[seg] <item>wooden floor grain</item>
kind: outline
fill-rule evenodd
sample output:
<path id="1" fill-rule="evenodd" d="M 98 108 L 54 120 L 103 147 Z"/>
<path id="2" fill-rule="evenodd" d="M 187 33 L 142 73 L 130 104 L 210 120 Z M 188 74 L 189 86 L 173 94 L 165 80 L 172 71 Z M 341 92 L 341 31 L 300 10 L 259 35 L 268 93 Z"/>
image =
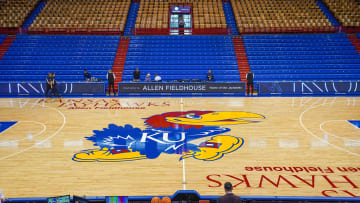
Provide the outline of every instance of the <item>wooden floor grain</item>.
<path id="1" fill-rule="evenodd" d="M 34 197 L 70 194 L 93 196 L 116 195 L 172 195 L 176 190 L 187 189 L 197 190 L 201 195 L 223 195 L 223 183 L 229 181 L 233 183 L 235 193 L 241 195 L 320 196 L 360 196 L 360 129 L 351 124 L 347 120 L 360 120 L 360 97 L 298 97 L 294 98 L 266 97 L 241 98 L 68 98 L 60 99 L 24 98 L 0 98 L 0 121 L 18 121 L 15 125 L 0 133 L 0 186 L 7 197 Z M 72 160 L 73 156 L 83 150 L 100 148 L 86 138 L 94 135 L 94 130 L 102 131 L 110 125 L 123 126 L 128 125 L 145 130 L 144 118 L 169 112 L 181 111 L 248 112 L 264 116 L 264 119 L 258 119 L 253 123 L 222 126 L 231 129 L 220 136 L 231 136 L 244 139 L 243 145 L 236 150 L 225 154 L 214 162 L 189 157 L 181 160 L 181 154 L 170 154 L 162 153 L 158 158 L 118 162 L 79 162 Z M 210 140 L 209 136 L 191 142 L 197 145 Z"/>

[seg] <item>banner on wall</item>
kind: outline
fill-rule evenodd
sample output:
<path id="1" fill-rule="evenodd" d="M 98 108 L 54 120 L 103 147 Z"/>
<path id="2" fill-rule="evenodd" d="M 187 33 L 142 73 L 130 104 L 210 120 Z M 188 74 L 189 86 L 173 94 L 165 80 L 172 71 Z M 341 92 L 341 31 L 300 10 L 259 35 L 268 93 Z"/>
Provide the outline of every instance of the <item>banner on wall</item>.
<path id="1" fill-rule="evenodd" d="M 191 13 L 191 6 L 171 6 L 171 13 L 174 14 L 186 14 Z"/>
<path id="2" fill-rule="evenodd" d="M 56 86 L 61 95 L 105 95 L 105 84 L 102 82 L 86 82 L 82 83 L 61 83 Z M 15 81 L 11 83 L 0 83 L 0 95 L 4 96 L 9 95 L 9 96 L 13 95 L 44 95 L 46 90 L 46 83 L 42 83 L 20 82 L 16 83 Z"/>
<path id="3" fill-rule="evenodd" d="M 119 93 L 245 93 L 245 83 L 119 83 Z"/>
<path id="4" fill-rule="evenodd" d="M 360 82 L 354 81 L 347 81 L 345 82 L 259 82 L 259 90 L 260 94 L 317 94 L 360 94 Z"/>

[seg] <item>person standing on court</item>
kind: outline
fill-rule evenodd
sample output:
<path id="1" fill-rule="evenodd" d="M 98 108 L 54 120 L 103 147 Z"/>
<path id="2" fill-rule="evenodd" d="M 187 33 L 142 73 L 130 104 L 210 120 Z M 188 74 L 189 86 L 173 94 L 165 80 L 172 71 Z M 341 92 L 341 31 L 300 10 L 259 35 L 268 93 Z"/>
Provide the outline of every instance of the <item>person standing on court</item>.
<path id="1" fill-rule="evenodd" d="M 136 82 L 140 82 L 140 72 L 138 68 L 133 72 L 133 81 Z"/>
<path id="2" fill-rule="evenodd" d="M 59 93 L 58 88 L 57 90 L 56 86 L 58 83 L 55 78 L 55 73 L 53 72 L 51 76 L 52 76 L 52 83 L 51 81 L 52 86 L 50 96 L 50 98 L 53 93 L 54 95 L 59 97 L 60 99 L 61 95 Z"/>
<path id="3" fill-rule="evenodd" d="M 254 75 L 250 69 L 249 71 L 246 75 L 247 83 L 247 94 L 249 94 L 250 92 L 250 87 L 251 89 L 251 94 L 253 95 L 254 91 Z"/>
<path id="4" fill-rule="evenodd" d="M 4 195 L 2 192 L 1 188 L 0 187 L 0 202 L 5 202 L 6 200 L 5 196 Z"/>
<path id="5" fill-rule="evenodd" d="M 46 79 L 46 88 L 45 97 L 48 97 L 48 91 L 49 93 L 49 90 L 51 95 L 51 91 L 50 91 L 52 88 L 52 74 L 50 73 L 48 73 L 48 75 Z"/>
<path id="6" fill-rule="evenodd" d="M 179 31 L 180 35 L 184 35 L 184 30 L 185 22 L 182 16 L 180 16 L 179 19 L 178 23 Z"/>
<path id="7" fill-rule="evenodd" d="M 219 199 L 218 197 L 217 203 L 241 203 L 241 202 L 240 198 L 232 193 L 233 188 L 231 183 L 230 182 L 226 182 L 224 185 L 225 193 L 225 195 L 220 197 Z"/>
<path id="8" fill-rule="evenodd" d="M 112 87 L 114 95 L 116 94 L 115 91 L 114 85 L 115 79 L 116 78 L 114 72 L 113 74 L 112 69 L 109 69 L 109 70 L 106 77 L 107 77 L 108 83 L 108 91 L 109 95 L 111 91 L 111 87 Z"/>

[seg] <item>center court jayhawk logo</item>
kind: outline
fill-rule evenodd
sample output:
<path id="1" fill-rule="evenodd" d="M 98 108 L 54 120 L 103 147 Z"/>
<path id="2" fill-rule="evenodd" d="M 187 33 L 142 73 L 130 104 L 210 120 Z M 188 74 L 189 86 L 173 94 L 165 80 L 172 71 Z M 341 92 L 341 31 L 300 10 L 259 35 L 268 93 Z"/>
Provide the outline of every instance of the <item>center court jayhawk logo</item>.
<path id="1" fill-rule="evenodd" d="M 170 112 L 145 118 L 145 123 L 147 127 L 143 130 L 139 128 L 135 128 L 131 125 L 119 126 L 112 124 L 102 130 L 93 130 L 94 134 L 86 139 L 93 142 L 97 148 L 93 149 L 84 150 L 73 155 L 73 160 L 80 162 L 117 162 L 130 161 L 144 159 L 154 159 L 160 156 L 161 153 L 172 154 L 180 154 L 180 160 L 191 157 L 195 159 L 206 161 L 212 161 L 220 159 L 226 154 L 233 152 L 240 148 L 245 141 L 241 138 L 229 135 L 219 135 L 230 131 L 230 129 L 223 126 L 254 123 L 258 122 L 266 117 L 259 114 L 244 112 L 189 111 L 187 112 Z M 207 140 L 199 144 L 195 144 L 192 142 L 200 138 L 207 138 Z"/>

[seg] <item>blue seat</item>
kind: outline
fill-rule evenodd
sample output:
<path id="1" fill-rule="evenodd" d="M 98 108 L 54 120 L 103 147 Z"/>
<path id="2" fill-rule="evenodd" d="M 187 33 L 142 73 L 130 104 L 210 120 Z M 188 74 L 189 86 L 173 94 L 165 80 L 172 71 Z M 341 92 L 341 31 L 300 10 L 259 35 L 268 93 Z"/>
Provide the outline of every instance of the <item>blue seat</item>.
<path id="1" fill-rule="evenodd" d="M 248 59 L 249 64 L 255 75 L 255 80 L 260 81 L 283 80 L 339 80 L 343 79 L 358 80 L 360 61 L 360 57 L 354 47 L 345 34 L 304 34 L 298 35 L 294 34 L 288 35 L 253 35 L 243 36 L 244 44 Z"/>
<path id="2" fill-rule="evenodd" d="M 17 35 L 11 46 L 2 58 L 0 62 L 0 79 L 8 81 L 31 81 L 44 80 L 48 72 L 55 72 L 57 80 L 76 81 L 83 81 L 83 70 L 87 69 L 93 77 L 104 79 L 108 69 L 112 69 L 120 38 L 119 36 L 83 36 L 61 35 Z"/>
<path id="3" fill-rule="evenodd" d="M 206 75 L 161 75 L 162 80 L 165 81 L 181 80 L 186 79 L 190 79 L 188 80 L 195 79 L 206 80 Z M 214 76 L 215 80 L 219 82 L 236 81 L 240 81 L 240 75 L 216 75 L 218 76 Z M 129 81 L 133 80 L 133 76 L 131 75 L 123 75 L 123 81 Z M 139 79 L 143 81 L 145 78 L 145 76 L 143 76 Z"/>
<path id="4" fill-rule="evenodd" d="M 40 64 L 34 65 L 1 65 L 0 63 L 0 70 L 15 70 L 13 69 L 20 70 L 44 70 L 48 71 L 55 70 L 81 70 L 85 69 L 90 70 L 107 70 L 112 68 L 112 65 L 85 65 L 87 66 L 79 65 L 65 65 L 67 66 L 61 65 L 38 65 Z"/>
<path id="5" fill-rule="evenodd" d="M 208 70 L 211 69 L 217 81 L 239 81 L 240 77 L 235 54 L 233 42 L 231 36 L 132 36 L 130 40 L 128 51 L 124 68 L 123 81 L 132 80 L 132 74 L 135 69 L 139 67 L 142 80 L 148 72 L 152 75 L 158 73 L 165 80 L 196 79 L 205 80 Z"/>
<path id="6" fill-rule="evenodd" d="M 153 76 L 156 73 L 160 75 L 186 75 L 184 74 L 191 75 L 204 75 L 204 76 L 208 73 L 208 69 L 204 69 L 194 70 L 195 69 L 186 70 L 185 72 L 181 72 L 177 70 L 172 70 L 164 69 L 166 70 L 158 69 L 151 69 L 149 70 L 145 70 L 140 72 L 142 77 L 149 73 Z M 214 76 L 219 75 L 235 75 L 239 72 L 236 70 L 214 70 L 212 71 L 214 75 Z M 124 75 L 132 75 L 134 70 L 136 69 L 128 69 L 123 72 Z"/>
<path id="7" fill-rule="evenodd" d="M 125 63 L 124 70 L 125 71 L 130 70 L 134 70 L 137 68 L 138 68 L 145 71 L 148 70 L 178 70 L 180 73 L 180 70 L 184 70 L 184 71 L 188 70 L 197 69 L 210 70 L 208 69 L 215 70 L 237 70 L 239 66 L 235 65 L 210 65 L 212 66 L 206 65 L 194 65 L 194 64 L 183 66 L 185 65 L 151 65 L 147 64 L 143 65 L 126 65 Z"/>
<path id="8" fill-rule="evenodd" d="M 55 72 L 57 76 L 58 75 L 78 75 L 82 76 L 83 75 L 83 71 L 81 70 L 55 70 L 57 71 L 51 70 L 2 70 L 0 73 L 0 75 L 41 75 L 43 76 L 48 74 L 50 72 Z M 107 70 L 90 70 L 88 71 L 92 74 L 90 75 L 105 75 L 107 74 Z"/>

